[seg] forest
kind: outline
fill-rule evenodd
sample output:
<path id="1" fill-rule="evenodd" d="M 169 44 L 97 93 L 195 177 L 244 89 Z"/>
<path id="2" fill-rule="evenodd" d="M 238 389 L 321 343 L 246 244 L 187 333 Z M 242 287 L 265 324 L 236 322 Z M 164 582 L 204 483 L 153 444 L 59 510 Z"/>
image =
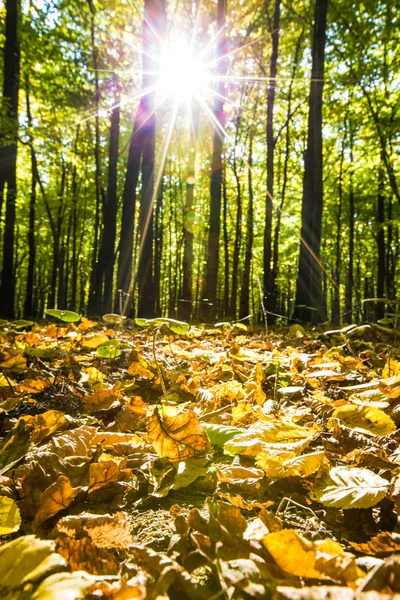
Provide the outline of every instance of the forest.
<path id="1" fill-rule="evenodd" d="M 347 1 L 217 0 L 145 0 L 144 4 L 133 0 L 7 0 L 0 4 L 1 65 L 2 91 L 0 129 L 0 194 L 1 316 L 37 318 L 56 307 L 94 316 L 117 312 L 132 317 L 166 316 L 194 322 L 238 319 L 284 323 L 289 319 L 318 324 L 328 321 L 336 324 L 382 319 L 394 310 L 391 302 L 362 302 L 373 298 L 395 300 L 399 278 L 399 182 L 400 33 L 398 7 L 392 0 Z"/>
<path id="2" fill-rule="evenodd" d="M 400 187 L 400 9 L 392 0 L 0 0 L 0 317 L 0 599 L 9 600 L 400 600 L 400 267 L 399 263 Z"/>

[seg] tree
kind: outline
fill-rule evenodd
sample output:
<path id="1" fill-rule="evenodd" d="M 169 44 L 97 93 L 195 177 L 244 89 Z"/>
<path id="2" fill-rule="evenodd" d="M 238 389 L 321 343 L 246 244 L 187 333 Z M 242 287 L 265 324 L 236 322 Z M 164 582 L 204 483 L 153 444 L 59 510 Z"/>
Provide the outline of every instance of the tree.
<path id="1" fill-rule="evenodd" d="M 217 26 L 219 34 L 219 41 L 217 51 L 217 72 L 220 77 L 216 86 L 216 94 L 214 108 L 214 117 L 219 126 L 215 127 L 213 139 L 213 149 L 211 165 L 210 204 L 210 214 L 206 262 L 206 270 L 202 294 L 202 312 L 204 320 L 212 320 L 217 314 L 217 291 L 219 255 L 220 220 L 222 189 L 222 180 L 223 162 L 222 158 L 224 138 L 223 127 L 225 122 L 224 113 L 224 90 L 225 86 L 223 78 L 226 71 L 226 61 L 224 57 L 226 45 L 225 33 L 227 0 L 218 0 L 217 11 Z"/>
<path id="2" fill-rule="evenodd" d="M 326 33 L 326 24 L 328 0 L 316 0 L 315 7 L 312 53 L 312 66 L 309 105 L 308 131 L 303 184 L 302 219 L 300 242 L 300 253 L 296 287 L 296 303 L 293 317 L 309 322 L 319 322 L 325 319 L 321 285 L 321 278 L 322 272 L 320 254 L 320 248 L 322 217 L 323 187 L 322 180 L 322 99 L 324 79 L 324 57 Z"/>
<path id="3" fill-rule="evenodd" d="M 18 125 L 18 101 L 20 74 L 20 43 L 21 11 L 20 0 L 5 0 L 6 11 L 5 28 L 4 63 L 2 110 L 0 128 L 0 215 L 3 202 L 3 195 L 6 187 L 6 207 L 3 252 L 3 262 L 1 278 L 0 303 L 0 311 L 3 316 L 14 317 L 15 281 L 15 269 L 14 258 L 15 246 L 14 241 L 16 217 L 17 175 L 17 149 Z"/>

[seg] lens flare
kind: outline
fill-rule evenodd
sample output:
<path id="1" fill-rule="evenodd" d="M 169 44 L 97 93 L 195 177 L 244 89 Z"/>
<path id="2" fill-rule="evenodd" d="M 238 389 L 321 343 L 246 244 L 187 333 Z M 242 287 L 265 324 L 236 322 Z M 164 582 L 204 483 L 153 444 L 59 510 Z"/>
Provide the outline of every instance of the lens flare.
<path id="1" fill-rule="evenodd" d="M 202 62 L 200 57 L 194 55 L 192 49 L 188 46 L 183 45 L 172 48 L 165 48 L 161 57 L 160 66 L 159 87 L 165 95 L 171 97 L 178 103 L 189 103 L 203 94 L 210 82 L 211 76 L 205 64 Z"/>

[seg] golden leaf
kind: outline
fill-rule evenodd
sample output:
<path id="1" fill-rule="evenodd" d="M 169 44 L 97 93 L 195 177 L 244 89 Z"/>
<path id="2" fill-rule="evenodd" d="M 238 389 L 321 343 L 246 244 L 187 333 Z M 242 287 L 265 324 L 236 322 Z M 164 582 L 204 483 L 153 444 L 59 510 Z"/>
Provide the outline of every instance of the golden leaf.
<path id="1" fill-rule="evenodd" d="M 125 478 L 127 474 L 123 472 L 127 460 L 122 460 L 119 464 L 115 461 L 111 460 L 105 460 L 98 463 L 91 463 L 89 470 L 89 482 L 88 491 L 89 493 Z"/>
<path id="2" fill-rule="evenodd" d="M 127 372 L 128 374 L 138 378 L 150 379 L 154 379 L 156 375 L 149 369 L 138 362 L 133 362 L 129 367 Z"/>
<path id="3" fill-rule="evenodd" d="M 332 418 L 338 418 L 348 427 L 364 433 L 381 436 L 389 434 L 396 430 L 396 426 L 392 419 L 381 410 L 371 406 L 346 405 L 337 408 L 332 414 Z"/>
<path id="4" fill-rule="evenodd" d="M 4 496 L 0 496 L 0 535 L 8 535 L 19 530 L 21 523 L 21 517 L 19 509 L 14 500 L 8 497 Z"/>
<path id="5" fill-rule="evenodd" d="M 91 414 L 102 411 L 117 407 L 121 403 L 122 399 L 121 393 L 112 389 L 97 389 L 94 393 L 83 398 L 83 402 L 85 403 L 85 407 L 86 413 Z"/>
<path id="6" fill-rule="evenodd" d="M 59 512 L 69 507 L 72 502 L 80 492 L 82 488 L 72 488 L 69 479 L 65 476 L 59 476 L 56 482 L 49 486 L 40 496 L 40 507 L 35 517 L 32 528 L 35 532 L 41 524 Z"/>
<path id="7" fill-rule="evenodd" d="M 153 414 L 149 419 L 147 428 L 150 441 L 152 442 L 154 449 L 160 457 L 166 457 L 173 461 L 181 461 L 197 455 L 202 454 L 210 450 L 210 445 L 208 437 L 195 412 L 193 411 L 181 412 L 175 408 L 163 406 L 159 409 L 156 409 Z"/>
<path id="8" fill-rule="evenodd" d="M 36 394 L 41 393 L 50 387 L 51 383 L 44 379 L 38 378 L 36 379 L 26 379 L 20 384 L 16 386 L 16 392 L 19 394 Z"/>
<path id="9" fill-rule="evenodd" d="M 271 453 L 264 451 L 257 456 L 256 465 L 263 469 L 269 477 L 277 478 L 281 478 L 293 476 L 307 477 L 318 470 L 324 460 L 324 452 L 317 452 L 299 456 L 288 456 L 289 453 Z"/>
<path id="10" fill-rule="evenodd" d="M 328 540 L 322 540 L 315 542 L 309 541 L 294 530 L 287 529 L 276 532 L 270 533 L 263 537 L 261 541 L 273 557 L 277 564 L 286 572 L 301 577 L 324 580 L 329 580 L 347 583 L 354 582 L 361 576 L 357 567 L 354 556 L 349 553 L 344 552 L 339 543 Z"/>
<path id="11" fill-rule="evenodd" d="M 106 335 L 102 334 L 97 334 L 99 335 L 89 336 L 82 339 L 81 344 L 84 348 L 89 349 L 96 349 L 100 346 L 108 343 L 110 338 Z"/>
<path id="12" fill-rule="evenodd" d="M 4 369 L 9 369 L 13 371 L 20 372 L 26 369 L 26 359 L 23 355 L 24 349 L 15 349 L 9 348 L 2 357 L 2 362 L 0 363 L 0 367 Z"/>

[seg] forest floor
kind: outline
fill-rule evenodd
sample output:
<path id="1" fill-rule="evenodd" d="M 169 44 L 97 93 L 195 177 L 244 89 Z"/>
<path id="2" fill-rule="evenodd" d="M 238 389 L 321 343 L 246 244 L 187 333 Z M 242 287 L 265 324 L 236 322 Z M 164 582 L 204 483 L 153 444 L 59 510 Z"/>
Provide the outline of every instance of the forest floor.
<path id="1" fill-rule="evenodd" d="M 293 327 L 280 330 L 253 330 L 242 325 L 188 329 L 170 322 L 124 327 L 111 316 L 101 324 L 82 318 L 78 324 L 34 324 L 23 321 L 0 324 L 0 597 L 9 600 L 72 600 L 76 598 L 216 600 L 220 599 L 373 600 L 400 597 L 400 474 L 400 351 L 396 334 L 373 325 L 330 332 Z"/>

